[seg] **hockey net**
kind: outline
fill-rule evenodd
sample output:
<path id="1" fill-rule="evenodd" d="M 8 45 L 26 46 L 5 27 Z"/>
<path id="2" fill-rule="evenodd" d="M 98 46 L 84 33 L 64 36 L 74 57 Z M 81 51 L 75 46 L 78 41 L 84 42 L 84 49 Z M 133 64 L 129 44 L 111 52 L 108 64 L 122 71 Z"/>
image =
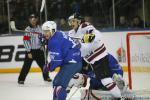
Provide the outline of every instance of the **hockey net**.
<path id="1" fill-rule="evenodd" d="M 141 33 L 128 33 L 126 37 L 127 51 L 127 59 L 128 73 L 128 77 L 129 87 L 133 92 L 134 90 L 136 94 L 143 97 L 150 97 L 150 84 L 149 86 L 150 80 L 150 32 L 143 32 Z"/>

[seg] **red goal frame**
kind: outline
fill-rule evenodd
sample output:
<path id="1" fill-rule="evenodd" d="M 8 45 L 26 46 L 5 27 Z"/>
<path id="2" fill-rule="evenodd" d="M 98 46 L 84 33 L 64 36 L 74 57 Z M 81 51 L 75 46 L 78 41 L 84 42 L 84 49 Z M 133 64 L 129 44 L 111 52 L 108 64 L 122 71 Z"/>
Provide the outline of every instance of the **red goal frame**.
<path id="1" fill-rule="evenodd" d="M 136 36 L 143 35 L 150 35 L 150 32 L 138 32 L 140 33 L 137 32 L 135 33 L 127 33 L 126 38 L 127 52 L 127 60 L 128 74 L 129 88 L 132 89 L 132 80 L 131 67 L 131 60 L 130 47 L 131 46 L 130 43 L 130 38 L 131 36 L 135 36 L 138 35 Z"/>

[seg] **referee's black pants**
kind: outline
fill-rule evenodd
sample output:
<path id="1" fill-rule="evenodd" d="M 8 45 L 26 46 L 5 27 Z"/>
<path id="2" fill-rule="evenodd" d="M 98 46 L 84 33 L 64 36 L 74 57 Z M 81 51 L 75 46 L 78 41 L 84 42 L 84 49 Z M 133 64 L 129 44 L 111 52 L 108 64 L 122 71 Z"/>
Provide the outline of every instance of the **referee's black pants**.
<path id="1" fill-rule="evenodd" d="M 39 66 L 42 71 L 43 78 L 45 81 L 48 77 L 49 79 L 49 72 L 47 71 L 43 72 L 43 67 L 45 64 L 44 52 L 40 49 L 36 49 L 38 50 L 31 50 L 32 58 L 33 59 L 28 58 L 28 53 L 26 52 L 24 63 L 19 76 L 18 81 L 25 81 L 27 75 L 31 67 L 32 61 L 33 63 L 34 59 Z"/>

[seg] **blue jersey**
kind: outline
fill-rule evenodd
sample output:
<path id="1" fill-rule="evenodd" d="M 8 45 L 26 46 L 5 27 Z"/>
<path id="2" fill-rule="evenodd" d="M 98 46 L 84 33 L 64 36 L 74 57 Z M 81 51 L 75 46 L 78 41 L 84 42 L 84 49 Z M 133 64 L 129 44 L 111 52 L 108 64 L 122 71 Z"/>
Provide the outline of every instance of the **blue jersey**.
<path id="1" fill-rule="evenodd" d="M 48 49 L 50 53 L 51 60 L 50 65 L 50 70 L 53 71 L 56 67 L 60 66 L 60 67 L 64 64 L 70 63 L 74 63 L 81 62 L 81 55 L 80 48 L 78 48 L 76 44 L 75 44 L 71 38 L 70 38 L 64 33 L 58 31 L 54 33 L 53 37 L 48 40 Z"/>

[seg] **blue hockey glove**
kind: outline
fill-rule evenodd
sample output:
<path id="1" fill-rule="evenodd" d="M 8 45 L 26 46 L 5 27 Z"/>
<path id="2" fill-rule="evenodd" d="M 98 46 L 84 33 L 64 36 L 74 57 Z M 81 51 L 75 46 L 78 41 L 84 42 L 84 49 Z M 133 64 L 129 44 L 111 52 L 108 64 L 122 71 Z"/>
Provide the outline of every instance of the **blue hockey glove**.
<path id="1" fill-rule="evenodd" d="M 53 70 L 54 72 L 55 68 L 56 67 L 50 66 L 50 62 L 49 64 L 46 64 L 43 68 L 43 72 L 46 73 L 48 71 L 52 72 Z"/>
<path id="2" fill-rule="evenodd" d="M 49 62 L 49 71 L 52 72 L 58 67 L 55 63 L 51 62 L 50 64 Z"/>

